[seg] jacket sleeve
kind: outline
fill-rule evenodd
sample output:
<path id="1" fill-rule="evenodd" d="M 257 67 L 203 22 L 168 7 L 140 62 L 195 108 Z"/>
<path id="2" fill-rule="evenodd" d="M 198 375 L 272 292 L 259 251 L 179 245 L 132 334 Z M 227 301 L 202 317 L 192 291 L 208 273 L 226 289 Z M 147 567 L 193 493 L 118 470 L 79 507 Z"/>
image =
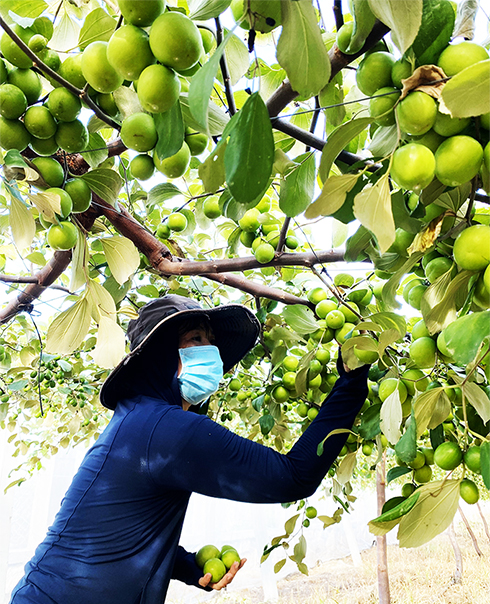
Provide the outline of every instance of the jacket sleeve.
<path id="1" fill-rule="evenodd" d="M 188 585 L 200 588 L 206 591 L 212 591 L 212 588 L 207 587 L 203 588 L 198 582 L 203 575 L 202 569 L 195 563 L 195 553 L 187 552 L 182 546 L 178 546 L 173 571 L 171 578 L 182 582 Z"/>
<path id="2" fill-rule="evenodd" d="M 335 429 L 350 429 L 367 395 L 367 379 L 368 365 L 347 373 L 339 366 L 340 376 L 316 417 L 287 454 L 281 454 L 273 449 L 239 436 L 208 418 L 174 408 L 173 412 L 160 421 L 154 432 L 150 443 L 148 465 L 154 481 L 159 488 L 184 490 L 210 496 L 255 503 L 273 503 L 294 501 L 308 496 L 314 493 L 345 442 L 347 434 L 338 434 L 326 439 L 322 456 L 317 454 L 318 445 Z"/>

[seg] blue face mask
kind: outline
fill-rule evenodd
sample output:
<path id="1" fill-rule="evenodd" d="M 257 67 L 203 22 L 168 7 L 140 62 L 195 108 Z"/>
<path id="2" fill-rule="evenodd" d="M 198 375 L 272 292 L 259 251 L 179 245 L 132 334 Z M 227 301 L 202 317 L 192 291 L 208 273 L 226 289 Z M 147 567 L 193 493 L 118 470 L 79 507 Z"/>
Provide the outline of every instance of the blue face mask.
<path id="1" fill-rule="evenodd" d="M 182 369 L 178 379 L 181 396 L 186 401 L 192 405 L 197 405 L 208 399 L 212 394 L 218 390 L 220 381 L 223 377 L 223 366 L 218 347 L 211 345 L 195 346 L 179 349 L 179 353 L 182 365 Z"/>

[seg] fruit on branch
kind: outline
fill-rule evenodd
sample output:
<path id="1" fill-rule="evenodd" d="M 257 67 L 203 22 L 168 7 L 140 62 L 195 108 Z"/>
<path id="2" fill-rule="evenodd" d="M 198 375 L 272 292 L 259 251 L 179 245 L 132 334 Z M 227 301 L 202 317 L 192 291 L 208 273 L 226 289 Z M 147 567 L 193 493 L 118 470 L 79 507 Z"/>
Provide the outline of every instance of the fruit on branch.
<path id="1" fill-rule="evenodd" d="M 435 172 L 436 176 L 440 182 L 448 186 L 455 187 L 467 182 L 477 175 L 480 169 L 483 158 L 483 149 L 480 143 L 472 137 L 464 135 L 458 135 L 448 138 L 440 144 L 435 154 L 435 159 L 436 165 Z"/>
<path id="2" fill-rule="evenodd" d="M 71 249 L 76 245 L 78 229 L 73 223 L 66 221 L 62 221 L 58 224 L 54 224 L 48 229 L 47 238 L 48 244 L 55 250 L 67 250 Z"/>
<path id="3" fill-rule="evenodd" d="M 437 466 L 442 469 L 448 471 L 454 470 L 463 460 L 463 454 L 457 442 L 447 441 L 437 447 L 434 454 L 434 461 Z"/>
<path id="4" fill-rule="evenodd" d="M 71 178 L 66 181 L 64 188 L 65 192 L 72 198 L 72 213 L 80 213 L 85 211 L 89 208 L 91 201 L 91 190 L 85 181 L 80 178 Z"/>
<path id="5" fill-rule="evenodd" d="M 83 76 L 93 89 L 102 93 L 108 93 L 112 92 L 121 86 L 124 79 L 114 68 L 109 62 L 107 52 L 108 46 L 108 42 L 100 41 L 94 41 L 87 46 L 82 54 L 81 66 Z"/>
<path id="6" fill-rule="evenodd" d="M 60 163 L 51 157 L 37 157 L 32 160 L 32 162 L 48 186 L 53 187 L 61 187 L 64 180 L 64 171 Z"/>
<path id="7" fill-rule="evenodd" d="M 150 155 L 146 154 L 138 154 L 131 160 L 130 165 L 130 171 L 132 175 L 139 180 L 147 180 L 153 176 L 155 168 L 154 164 L 153 159 Z"/>
<path id="8" fill-rule="evenodd" d="M 0 41 L 0 50 L 3 56 L 8 62 L 17 67 L 25 69 L 32 67 L 33 62 L 9 35 L 4 31 Z M 24 28 L 15 22 L 10 29 L 26 44 L 28 45 L 29 41 L 35 32 L 30 28 Z"/>
<path id="9" fill-rule="evenodd" d="M 59 147 L 68 153 L 77 153 L 83 151 L 87 146 L 89 139 L 88 128 L 78 118 L 70 122 L 59 122 L 56 132 L 55 137 L 56 142 Z"/>
<path id="10" fill-rule="evenodd" d="M 188 145 L 184 142 L 180 150 L 175 154 L 167 158 L 160 160 L 156 152 L 153 156 L 153 159 L 156 169 L 171 179 L 178 178 L 185 174 L 189 165 L 191 157 L 190 151 Z"/>
<path id="11" fill-rule="evenodd" d="M 15 149 L 22 151 L 27 147 L 31 139 L 31 135 L 25 127 L 23 123 L 17 119 L 13 120 L 7 119 L 0 115 L 0 147 L 6 150 Z"/>
<path id="12" fill-rule="evenodd" d="M 176 232 L 180 232 L 184 231 L 187 227 L 188 222 L 186 217 L 183 213 L 179 212 L 175 212 L 170 214 L 167 221 L 168 226 L 171 230 Z"/>
<path id="13" fill-rule="evenodd" d="M 478 502 L 479 498 L 479 490 L 477 485 L 471 480 L 466 478 L 461 481 L 460 486 L 460 493 L 461 497 L 466 503 L 470 504 L 474 504 Z"/>
<path id="14" fill-rule="evenodd" d="M 157 142 L 157 133 L 155 124 L 152 116 L 146 113 L 134 113 L 125 119 L 122 123 L 120 134 L 121 139 L 124 145 L 130 149 L 140 152 L 146 152 L 154 148 Z"/>
<path id="15" fill-rule="evenodd" d="M 241 28 L 246 30 L 253 29 L 258 32 L 263 33 L 268 33 L 282 24 L 282 19 L 281 0 L 232 0 L 230 7 L 234 18 Z"/>
<path id="16" fill-rule="evenodd" d="M 395 57 L 387 52 L 381 51 L 368 54 L 362 60 L 356 72 L 356 83 L 361 92 L 367 96 L 372 96 L 381 88 L 393 86 L 391 75 L 392 69 L 395 62 Z"/>
<path id="17" fill-rule="evenodd" d="M 164 65 L 177 71 L 188 70 L 194 66 L 204 52 L 201 36 L 197 27 L 192 20 L 181 13 L 172 11 L 160 15 L 153 23 L 150 30 L 149 42 L 151 50 L 158 61 Z"/>
<path id="18" fill-rule="evenodd" d="M 47 107 L 34 105 L 28 108 L 24 116 L 24 124 L 30 134 L 40 139 L 47 139 L 53 137 L 57 131 L 57 124 Z"/>
<path id="19" fill-rule="evenodd" d="M 76 119 L 80 114 L 82 106 L 80 99 L 66 88 L 60 87 L 52 90 L 49 95 L 46 105 L 53 117 L 59 121 L 70 122 Z"/>
<path id="20" fill-rule="evenodd" d="M 394 152 L 390 173 L 393 180 L 401 187 L 415 192 L 419 192 L 427 186 L 434 178 L 436 167 L 436 161 L 433 153 L 428 147 L 415 143 L 410 143 L 400 147 Z"/>
<path id="21" fill-rule="evenodd" d="M 436 344 L 432 338 L 425 336 L 412 341 L 409 350 L 409 356 L 418 369 L 426 369 L 431 368 L 435 365 L 436 359 Z"/>
<path id="22" fill-rule="evenodd" d="M 395 110 L 398 123 L 402 131 L 412 135 L 420 135 L 424 134 L 430 130 L 435 122 L 437 114 L 437 105 L 435 100 L 429 95 L 424 92 L 416 90 L 408 94 L 397 106 Z"/>
<path id="23" fill-rule="evenodd" d="M 369 108 L 370 116 L 374 118 L 376 123 L 382 126 L 389 126 L 395 124 L 395 118 L 394 107 L 400 95 L 400 91 L 392 87 L 384 87 L 376 91 L 375 95 L 370 99 Z"/>
<path id="24" fill-rule="evenodd" d="M 444 137 L 449 137 L 461 133 L 471 122 L 471 118 L 454 118 L 447 114 L 438 111 L 436 117 L 433 127 L 433 130 L 438 134 Z"/>
<path id="25" fill-rule="evenodd" d="M 16 86 L 22 90 L 26 97 L 29 106 L 38 100 L 42 91 L 42 84 L 38 74 L 31 69 L 25 69 L 15 68 L 10 71 L 8 75 L 8 83 Z"/>
<path id="26" fill-rule="evenodd" d="M 412 75 L 413 68 L 411 63 L 405 59 L 401 58 L 394 63 L 392 68 L 391 75 L 393 86 L 400 89 L 404 86 L 403 85 L 402 80 L 407 78 Z"/>
<path id="27" fill-rule="evenodd" d="M 143 109 L 151 113 L 161 113 L 169 110 L 176 102 L 179 97 L 181 86 L 180 81 L 173 70 L 168 68 L 163 65 L 156 64 L 150 65 L 143 70 L 138 81 L 138 88 L 137 93 Z"/>
<path id="28" fill-rule="evenodd" d="M 150 26 L 153 22 L 166 8 L 166 0 L 147 0 L 143 1 L 125 0 L 118 0 L 118 6 L 126 22 L 141 27 L 145 27 Z"/>
<path id="29" fill-rule="evenodd" d="M 4 118 L 14 120 L 20 117 L 27 109 L 27 100 L 22 90 L 16 86 L 8 83 L 5 83 L 0 86 L 0 113 Z"/>
<path id="30" fill-rule="evenodd" d="M 443 50 L 438 59 L 437 65 L 442 68 L 445 74 L 450 77 L 455 75 L 464 69 L 478 62 L 489 59 L 488 51 L 481 45 L 468 41 L 464 41 L 457 44 L 450 45 Z"/>
<path id="31" fill-rule="evenodd" d="M 48 189 L 47 188 L 46 193 L 59 195 L 60 199 L 60 211 L 59 216 L 62 218 L 67 218 L 72 211 L 73 207 L 73 202 L 71 196 L 65 190 L 58 187 L 52 187 Z"/>
<path id="32" fill-rule="evenodd" d="M 197 156 L 202 154 L 206 149 L 209 143 L 209 139 L 207 135 L 203 133 L 195 131 L 190 128 L 186 128 L 185 141 L 189 147 L 192 156 Z"/>
<path id="33" fill-rule="evenodd" d="M 59 75 L 78 88 L 83 89 L 87 82 L 82 69 L 82 63 L 83 53 L 79 53 L 75 55 L 69 55 L 62 63 L 59 69 Z M 55 85 L 60 86 L 57 82 Z"/>
<path id="34" fill-rule="evenodd" d="M 108 43 L 107 50 L 107 58 L 110 64 L 122 79 L 133 81 L 137 80 L 144 69 L 155 62 L 155 58 L 150 48 L 149 41 L 149 37 L 146 31 L 139 27 L 130 24 L 123 26 L 115 31 Z"/>
<path id="35" fill-rule="evenodd" d="M 467 228 L 460 233 L 456 239 L 453 248 L 454 259 L 460 268 L 473 271 L 480 271 L 487 268 L 490 263 L 490 226 L 486 225 L 474 225 Z"/>

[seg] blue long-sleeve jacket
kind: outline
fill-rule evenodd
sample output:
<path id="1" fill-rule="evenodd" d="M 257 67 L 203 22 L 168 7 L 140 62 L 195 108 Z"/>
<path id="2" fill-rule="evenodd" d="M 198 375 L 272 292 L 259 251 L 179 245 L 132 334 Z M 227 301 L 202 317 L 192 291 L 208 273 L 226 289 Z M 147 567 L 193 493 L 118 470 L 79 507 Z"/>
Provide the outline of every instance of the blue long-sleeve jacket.
<path id="1" fill-rule="evenodd" d="M 367 366 L 349 373 L 343 372 L 315 419 L 288 453 L 284 454 L 237 435 L 203 415 L 183 411 L 179 403 L 178 385 L 175 379 L 171 389 L 173 395 L 164 399 L 142 396 L 121 400 L 109 424 L 84 459 L 68 490 L 53 524 L 25 569 L 25 575 L 13 592 L 11 604 L 162 604 L 171 578 L 195 585 L 203 573 L 194 562 L 194 556 L 178 545 L 187 505 L 192 492 L 244 502 L 271 503 L 295 501 L 313 494 L 345 441 L 345 434 L 328 438 L 323 455 L 317 456 L 317 445 L 334 429 L 350 428 L 367 394 Z"/>

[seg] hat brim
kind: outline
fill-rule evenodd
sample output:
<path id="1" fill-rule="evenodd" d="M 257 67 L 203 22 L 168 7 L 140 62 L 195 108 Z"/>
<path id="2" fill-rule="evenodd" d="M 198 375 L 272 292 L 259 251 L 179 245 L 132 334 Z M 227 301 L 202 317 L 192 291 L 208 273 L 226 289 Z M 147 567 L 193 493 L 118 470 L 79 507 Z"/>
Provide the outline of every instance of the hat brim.
<path id="1" fill-rule="evenodd" d="M 179 325 L 184 321 L 197 317 L 208 316 L 215 339 L 214 343 L 219 349 L 225 373 L 237 364 L 251 349 L 256 343 L 260 330 L 260 325 L 255 316 L 247 307 L 237 304 L 229 304 L 209 309 L 193 309 L 178 311 L 162 319 L 147 335 L 114 369 L 103 384 L 100 393 L 100 401 L 106 408 L 115 409 L 118 399 L 117 380 L 122 378 L 123 373 L 138 361 L 155 359 L 150 353 L 155 344 L 164 344 L 165 340 L 171 344 L 168 354 L 178 354 L 174 349 Z M 159 350 L 164 351 L 166 346 L 162 345 Z M 159 362 L 163 362 L 160 356 Z"/>

